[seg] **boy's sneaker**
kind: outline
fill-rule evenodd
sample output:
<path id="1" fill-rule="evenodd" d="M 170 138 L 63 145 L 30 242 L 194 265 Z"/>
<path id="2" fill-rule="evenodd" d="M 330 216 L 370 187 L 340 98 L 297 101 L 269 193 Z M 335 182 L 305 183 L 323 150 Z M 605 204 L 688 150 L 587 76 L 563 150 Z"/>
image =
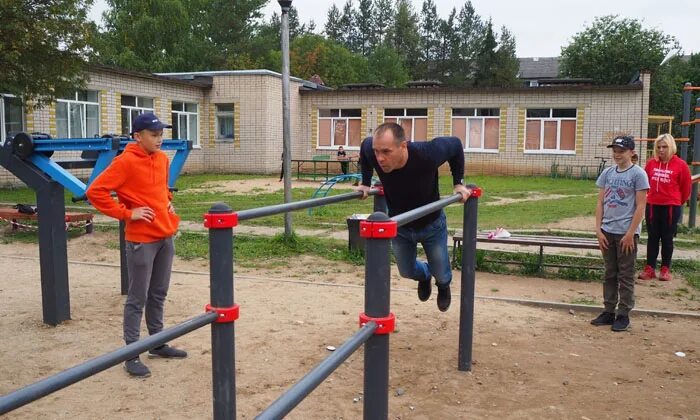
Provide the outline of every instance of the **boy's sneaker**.
<path id="1" fill-rule="evenodd" d="M 430 298 L 431 294 L 432 286 L 430 279 L 426 280 L 428 281 L 419 281 L 418 284 L 417 288 L 418 296 L 420 301 L 426 301 Z"/>
<path id="2" fill-rule="evenodd" d="M 667 266 L 662 266 L 660 270 L 659 279 L 659 280 L 664 281 L 670 281 L 672 280 L 672 276 L 670 270 Z"/>
<path id="3" fill-rule="evenodd" d="M 615 320 L 611 328 L 611 330 L 616 332 L 627 331 L 630 327 L 630 323 L 629 316 L 625 315 L 618 315 L 615 319 Z"/>
<path id="4" fill-rule="evenodd" d="M 171 347 L 168 344 L 149 350 L 149 357 L 174 358 L 186 358 L 187 354 L 185 351 Z"/>
<path id="5" fill-rule="evenodd" d="M 135 357 L 137 358 L 131 359 L 126 361 L 124 366 L 126 371 L 133 377 L 144 378 L 150 377 L 151 375 L 150 369 L 141 362 L 139 357 Z"/>
<path id="6" fill-rule="evenodd" d="M 615 314 L 610 312 L 603 312 L 590 322 L 593 325 L 598 326 L 609 325 L 613 325 L 615 321 Z"/>
<path id="7" fill-rule="evenodd" d="M 638 279 L 643 280 L 651 280 L 657 278 L 656 273 L 654 268 L 649 265 L 646 265 L 643 271 L 638 275 Z M 663 271 L 663 266 L 662 269 Z"/>
<path id="8" fill-rule="evenodd" d="M 451 303 L 451 291 L 449 285 L 443 286 L 438 286 L 438 292 L 437 303 L 438 309 L 442 312 L 447 311 Z"/>

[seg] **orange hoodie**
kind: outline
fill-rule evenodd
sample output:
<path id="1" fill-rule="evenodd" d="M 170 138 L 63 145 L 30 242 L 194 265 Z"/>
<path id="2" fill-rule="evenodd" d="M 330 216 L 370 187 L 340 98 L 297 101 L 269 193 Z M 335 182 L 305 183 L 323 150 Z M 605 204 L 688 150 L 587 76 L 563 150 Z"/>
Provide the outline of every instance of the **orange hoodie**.
<path id="1" fill-rule="evenodd" d="M 137 144 L 129 143 L 123 153 L 115 158 L 112 162 L 91 184 L 85 193 L 93 206 L 106 215 L 125 221 L 125 239 L 132 242 L 154 242 L 171 236 L 176 232 L 180 218 L 167 210 L 172 197 L 167 184 L 169 162 L 165 153 L 158 151 L 149 155 Z M 150 207 L 155 212 L 154 221 L 139 220 L 131 221 L 132 209 L 139 207 Z M 110 196 L 112 190 L 117 193 L 118 203 Z"/>

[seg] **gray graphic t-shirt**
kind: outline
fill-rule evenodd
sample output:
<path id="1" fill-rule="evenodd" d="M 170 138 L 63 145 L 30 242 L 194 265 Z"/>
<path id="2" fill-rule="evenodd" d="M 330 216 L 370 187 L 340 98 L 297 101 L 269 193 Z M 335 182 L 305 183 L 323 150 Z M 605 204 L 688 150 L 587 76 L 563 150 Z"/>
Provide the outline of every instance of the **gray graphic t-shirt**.
<path id="1" fill-rule="evenodd" d="M 647 174 L 642 168 L 637 165 L 633 165 L 623 171 L 619 171 L 617 166 L 610 167 L 603 171 L 597 180 L 596 185 L 604 190 L 602 229 L 608 233 L 617 234 L 625 234 L 627 231 L 632 220 L 636 206 L 636 191 L 649 189 L 649 184 Z M 641 229 L 641 224 L 636 228 L 636 233 L 640 235 Z"/>

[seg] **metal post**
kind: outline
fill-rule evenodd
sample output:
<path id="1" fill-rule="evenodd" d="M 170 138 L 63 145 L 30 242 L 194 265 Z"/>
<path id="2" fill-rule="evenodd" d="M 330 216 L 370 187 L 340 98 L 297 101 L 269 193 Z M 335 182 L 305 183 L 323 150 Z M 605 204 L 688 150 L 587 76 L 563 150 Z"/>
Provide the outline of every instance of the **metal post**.
<path id="1" fill-rule="evenodd" d="M 228 205 L 220 202 L 211 207 L 205 218 L 208 222 L 204 224 L 209 228 L 210 268 L 210 298 L 211 306 L 215 308 L 230 308 L 234 306 L 233 269 L 233 233 L 232 229 L 237 223 L 237 216 Z M 216 420 L 236 419 L 235 376 L 235 337 L 234 322 L 228 322 L 222 323 L 216 322 L 211 326 L 212 342 L 213 413 Z"/>
<path id="2" fill-rule="evenodd" d="M 695 125 L 693 146 L 692 175 L 700 174 L 700 123 L 696 122 L 700 120 L 700 98 L 696 100 Z M 696 225 L 697 208 L 698 204 L 697 200 L 698 196 L 698 183 L 693 183 L 691 189 L 690 204 L 688 226 L 692 228 Z"/>
<path id="3" fill-rule="evenodd" d="M 121 220 L 119 222 L 119 235 L 120 257 L 120 264 L 121 286 L 121 295 L 127 295 L 128 293 L 129 282 L 128 267 L 126 257 L 126 251 L 125 228 L 125 222 Z"/>
<path id="4" fill-rule="evenodd" d="M 691 108 L 692 91 L 688 89 L 684 89 L 682 96 L 683 101 L 682 116 L 682 122 L 685 123 L 689 121 Z M 687 161 L 688 142 L 683 142 L 680 146 L 680 157 L 685 161 Z M 685 138 L 689 137 L 689 125 L 681 125 L 681 137 Z M 683 86 L 687 88 L 692 87 L 692 84 L 688 82 Z M 669 132 L 671 132 L 671 127 L 669 127 Z"/>
<path id="5" fill-rule="evenodd" d="M 289 204 L 292 200 L 291 188 L 291 133 L 290 110 L 290 74 L 289 51 L 289 18 L 288 13 L 291 7 L 292 0 L 277 0 L 281 7 L 281 24 L 282 28 L 281 39 L 282 67 L 282 94 L 283 116 L 283 160 L 284 182 L 284 202 Z M 292 236 L 292 214 L 288 211 L 285 215 L 285 236 Z"/>
<path id="6" fill-rule="evenodd" d="M 367 236 L 365 230 L 360 231 L 366 239 L 365 258 L 365 314 L 370 317 L 379 318 L 390 316 L 390 244 L 391 238 Z M 364 375 L 364 419 L 388 419 L 389 350 L 389 334 L 375 335 L 365 343 Z M 375 212 L 368 217 L 367 223 L 379 222 L 392 223 L 386 214 L 379 212 Z"/>
<path id="7" fill-rule="evenodd" d="M 381 182 L 377 182 L 372 186 L 380 191 L 374 196 L 373 207 L 373 212 L 379 212 L 388 213 L 388 209 L 384 192 L 383 186 Z"/>
<path id="8" fill-rule="evenodd" d="M 473 327 L 474 321 L 475 279 L 477 223 L 478 198 L 481 194 L 481 190 L 470 184 L 473 191 L 472 195 L 466 202 L 464 206 L 463 223 L 462 270 L 461 282 L 459 339 L 458 354 L 458 371 L 471 371 L 472 361 Z"/>
<path id="9" fill-rule="evenodd" d="M 58 182 L 50 181 L 36 190 L 38 213 L 39 245 L 43 317 L 44 322 L 53 326 L 70 319 L 70 306 L 65 219 L 64 189 Z"/>

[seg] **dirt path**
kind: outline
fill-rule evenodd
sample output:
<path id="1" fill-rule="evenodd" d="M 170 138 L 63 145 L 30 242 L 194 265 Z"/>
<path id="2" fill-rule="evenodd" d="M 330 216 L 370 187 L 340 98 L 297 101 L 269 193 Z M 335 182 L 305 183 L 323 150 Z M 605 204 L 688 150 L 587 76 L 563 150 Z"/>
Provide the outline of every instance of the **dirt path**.
<path id="1" fill-rule="evenodd" d="M 511 418 L 516 419 L 581 418 L 698 418 L 700 403 L 695 394 L 700 384 L 700 323 L 696 320 L 632 316 L 633 329 L 626 334 L 589 326 L 590 314 L 529 307 L 482 299 L 475 302 L 474 369 L 468 373 L 456 371 L 459 288 L 456 281 L 454 306 L 446 313 L 437 312 L 434 300 L 418 302 L 412 282 L 401 278 L 392 270 L 392 309 L 398 317 L 398 332 L 392 335 L 389 410 L 391 419 Z M 238 418 L 250 419 L 328 354 L 327 345 L 337 346 L 357 328 L 357 313 L 363 309 L 363 268 L 342 263 L 329 263 L 310 256 L 270 264 L 268 269 L 236 269 L 236 302 L 242 305 L 241 319 L 236 323 L 237 389 Z M 0 395 L 120 346 L 122 298 L 119 294 L 119 270 L 117 266 L 93 265 L 76 262 L 118 263 L 118 250 L 105 245 L 116 241 L 114 233 L 98 233 L 69 241 L 72 319 L 54 328 L 42 325 L 37 245 L 16 243 L 0 247 L 0 335 Z M 5 416 L 9 419 L 98 418 L 121 419 L 143 418 L 180 419 L 211 418 L 210 340 L 207 327 L 173 342 L 189 351 L 186 361 L 146 360 L 154 375 L 142 381 L 128 378 L 120 365 Z M 289 415 L 290 419 L 353 419 L 362 417 L 362 351 L 358 352 Z M 491 275 L 477 272 L 477 295 L 515 297 L 563 302 L 590 300 L 600 302 L 601 284 Z M 177 261 L 166 306 L 168 326 L 200 313 L 209 299 L 207 260 Z M 682 291 L 685 285 L 678 281 L 640 285 L 637 289 L 638 308 L 700 312 L 700 298 Z"/>

